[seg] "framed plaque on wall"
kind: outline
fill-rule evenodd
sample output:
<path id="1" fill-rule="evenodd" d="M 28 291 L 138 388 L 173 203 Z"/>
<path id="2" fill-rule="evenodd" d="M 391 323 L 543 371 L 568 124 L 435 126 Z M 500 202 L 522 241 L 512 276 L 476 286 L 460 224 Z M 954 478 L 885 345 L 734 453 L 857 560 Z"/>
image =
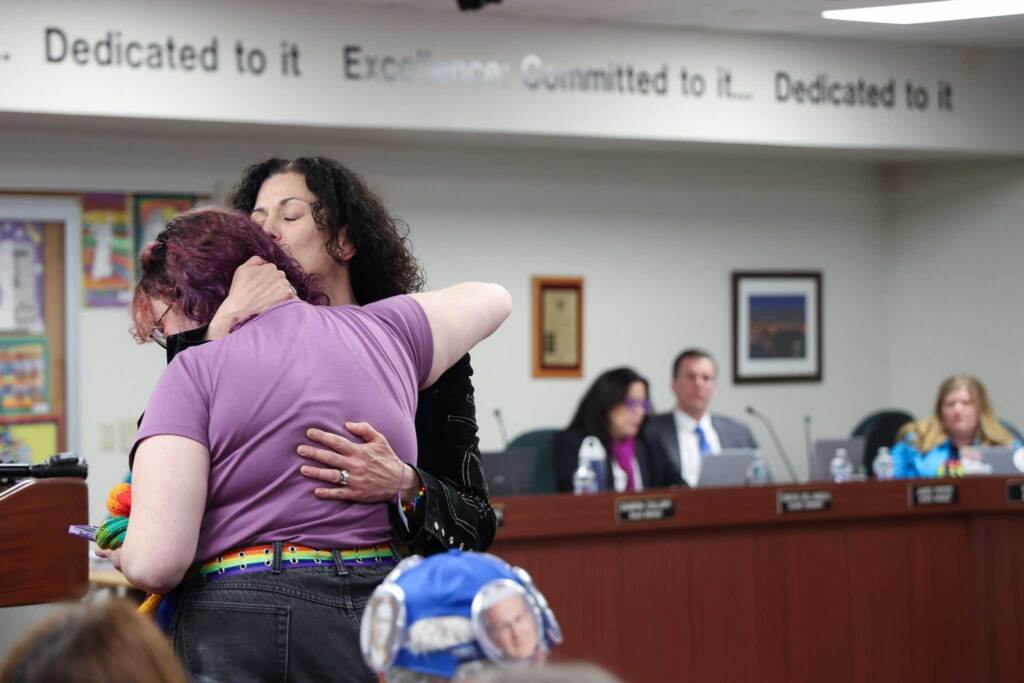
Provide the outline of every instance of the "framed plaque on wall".
<path id="1" fill-rule="evenodd" d="M 583 371 L 583 290 L 584 282 L 582 277 L 554 277 L 538 276 L 533 278 L 533 377 L 554 377 L 581 378 Z"/>

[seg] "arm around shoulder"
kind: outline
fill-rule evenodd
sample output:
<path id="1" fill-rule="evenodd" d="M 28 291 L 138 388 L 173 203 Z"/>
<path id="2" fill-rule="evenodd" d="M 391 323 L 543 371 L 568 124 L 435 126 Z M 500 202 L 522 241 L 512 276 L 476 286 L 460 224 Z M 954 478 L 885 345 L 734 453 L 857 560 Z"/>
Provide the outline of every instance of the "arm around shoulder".
<path id="1" fill-rule="evenodd" d="M 421 306 L 431 327 L 434 351 L 430 372 L 424 386 L 429 386 L 475 345 L 495 332 L 511 313 L 511 296 L 505 288 L 496 284 L 471 282 L 454 285 L 437 291 L 412 294 L 413 299 Z"/>

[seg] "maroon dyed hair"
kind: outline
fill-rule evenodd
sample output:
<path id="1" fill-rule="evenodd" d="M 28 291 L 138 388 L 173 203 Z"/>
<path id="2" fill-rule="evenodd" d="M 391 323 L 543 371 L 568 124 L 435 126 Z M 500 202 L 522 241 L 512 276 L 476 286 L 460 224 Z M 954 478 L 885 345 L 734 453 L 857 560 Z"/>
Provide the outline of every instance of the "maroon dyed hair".
<path id="1" fill-rule="evenodd" d="M 140 255 L 141 275 L 136 286 L 132 304 L 133 334 L 140 343 L 149 340 L 155 322 L 148 297 L 154 298 L 177 304 L 184 315 L 202 325 L 208 324 L 228 294 L 235 269 L 255 254 L 283 271 L 301 299 L 314 304 L 329 304 L 329 299 L 320 288 L 317 277 L 306 273 L 271 237 L 245 215 L 220 209 L 198 209 L 183 213 L 171 221 L 157 237 L 156 241 L 147 245 Z"/>

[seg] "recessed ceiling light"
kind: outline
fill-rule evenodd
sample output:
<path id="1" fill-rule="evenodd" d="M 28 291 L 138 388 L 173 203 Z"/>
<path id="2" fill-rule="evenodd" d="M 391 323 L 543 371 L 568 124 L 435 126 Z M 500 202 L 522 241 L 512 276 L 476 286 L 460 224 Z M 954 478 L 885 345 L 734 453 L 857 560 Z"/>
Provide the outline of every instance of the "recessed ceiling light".
<path id="1" fill-rule="evenodd" d="M 926 2 L 823 11 L 820 15 L 826 19 L 878 23 L 899 24 L 913 24 L 952 21 L 1024 14 L 1024 0 L 944 0 L 935 2 Z"/>

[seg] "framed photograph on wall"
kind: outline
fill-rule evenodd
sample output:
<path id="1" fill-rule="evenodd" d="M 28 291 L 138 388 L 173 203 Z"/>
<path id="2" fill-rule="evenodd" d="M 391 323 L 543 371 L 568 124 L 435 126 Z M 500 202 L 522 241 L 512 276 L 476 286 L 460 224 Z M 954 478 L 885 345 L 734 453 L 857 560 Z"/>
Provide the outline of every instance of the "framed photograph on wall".
<path id="1" fill-rule="evenodd" d="M 733 382 L 738 383 L 775 382 L 820 382 L 822 378 L 822 275 L 820 271 L 784 272 L 759 271 L 755 272 L 733 272 L 732 277 L 733 347 Z"/>
<path id="2" fill-rule="evenodd" d="M 581 378 L 583 370 L 583 277 L 533 277 L 533 377 L 554 377 Z"/>

